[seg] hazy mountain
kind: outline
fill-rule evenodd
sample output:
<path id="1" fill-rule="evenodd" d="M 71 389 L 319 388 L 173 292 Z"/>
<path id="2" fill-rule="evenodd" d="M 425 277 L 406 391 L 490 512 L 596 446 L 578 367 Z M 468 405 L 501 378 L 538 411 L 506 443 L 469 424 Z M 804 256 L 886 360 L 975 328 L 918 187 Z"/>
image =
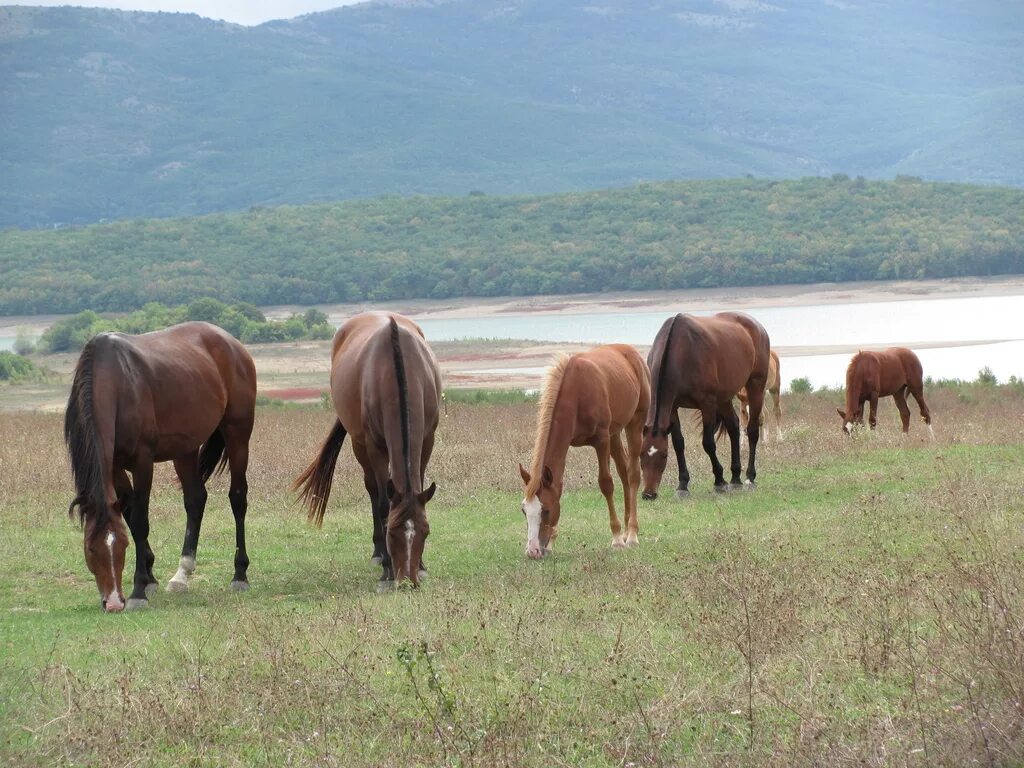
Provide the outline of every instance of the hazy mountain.
<path id="1" fill-rule="evenodd" d="M 168 216 L 391 193 L 544 192 L 625 184 L 643 179 L 827 174 L 838 171 L 875 177 L 909 174 L 934 179 L 1023 185 L 1024 177 L 1024 5 L 998 0 L 631 0 L 455 0 L 371 3 L 248 28 L 181 14 L 153 14 L 69 8 L 0 7 L 0 225 L 35 226 L 141 216 Z"/>

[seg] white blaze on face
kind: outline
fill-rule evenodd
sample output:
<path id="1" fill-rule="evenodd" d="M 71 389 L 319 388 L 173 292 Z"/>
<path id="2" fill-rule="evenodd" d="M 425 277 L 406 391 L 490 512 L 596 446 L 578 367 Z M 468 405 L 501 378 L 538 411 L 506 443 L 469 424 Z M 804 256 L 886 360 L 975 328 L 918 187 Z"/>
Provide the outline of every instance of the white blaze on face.
<path id="1" fill-rule="evenodd" d="M 848 434 L 852 434 L 853 423 L 851 422 L 846 422 L 845 426 L 844 424 L 844 429 Z"/>
<path id="2" fill-rule="evenodd" d="M 538 498 L 535 496 L 530 499 L 523 499 L 522 508 L 527 520 L 528 529 L 527 544 L 527 555 L 532 550 L 539 551 L 540 547 L 539 538 L 539 534 L 541 519 L 541 504 Z"/>
<path id="3" fill-rule="evenodd" d="M 112 590 L 111 595 L 117 596 L 117 585 L 116 570 L 114 562 L 114 550 L 113 546 L 116 538 L 114 531 L 108 531 L 105 541 L 110 555 L 111 572 L 112 580 Z M 104 596 L 105 599 L 110 596 Z"/>
<path id="4" fill-rule="evenodd" d="M 405 534 L 408 547 L 411 553 L 411 547 L 415 532 L 415 528 L 414 524 L 412 520 L 407 520 L 405 527 Z"/>
<path id="5" fill-rule="evenodd" d="M 648 451 L 648 455 L 652 457 L 658 452 L 656 448 L 652 445 L 649 449 Z"/>

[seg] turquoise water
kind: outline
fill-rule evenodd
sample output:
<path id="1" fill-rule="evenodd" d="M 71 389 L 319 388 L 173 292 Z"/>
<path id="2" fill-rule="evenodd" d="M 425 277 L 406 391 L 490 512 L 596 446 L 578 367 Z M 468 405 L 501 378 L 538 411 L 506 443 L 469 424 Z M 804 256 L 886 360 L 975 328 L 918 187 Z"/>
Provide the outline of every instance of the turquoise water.
<path id="1" fill-rule="evenodd" d="M 768 331 L 774 347 L 810 347 L 832 345 L 907 345 L 950 342 L 950 347 L 917 350 L 928 377 L 974 379 L 982 367 L 989 366 L 1002 382 L 1012 375 L 1024 379 L 1024 296 L 967 298 L 756 308 L 745 310 L 760 321 Z M 537 313 L 471 318 L 418 320 L 429 340 L 441 341 L 474 338 L 508 338 L 558 342 L 650 344 L 669 312 L 612 312 L 572 315 Z M 783 357 L 783 382 L 806 376 L 816 386 L 841 384 L 850 354 L 835 355 L 787 355 Z M 710 315 L 715 311 L 694 311 L 694 315 Z M 982 340 L 984 344 L 965 344 Z"/>

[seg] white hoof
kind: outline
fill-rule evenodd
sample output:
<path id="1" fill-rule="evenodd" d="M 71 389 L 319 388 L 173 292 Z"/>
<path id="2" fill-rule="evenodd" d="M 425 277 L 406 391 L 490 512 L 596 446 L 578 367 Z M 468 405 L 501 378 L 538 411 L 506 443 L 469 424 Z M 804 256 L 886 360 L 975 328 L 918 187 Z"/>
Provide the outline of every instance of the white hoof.
<path id="1" fill-rule="evenodd" d="M 233 580 L 230 584 L 230 588 L 234 591 L 240 593 L 246 592 L 250 590 L 250 584 L 246 581 L 241 581 Z"/>
<path id="2" fill-rule="evenodd" d="M 187 581 L 171 578 L 166 585 L 166 591 L 172 593 L 183 593 L 187 591 L 188 587 Z"/>
<path id="3" fill-rule="evenodd" d="M 370 561 L 371 563 L 377 565 L 381 564 L 383 560 L 382 556 L 376 555 L 372 557 L 371 556 Z"/>
<path id="4" fill-rule="evenodd" d="M 130 611 L 146 609 L 149 607 L 149 603 L 147 599 L 129 598 L 126 603 L 125 609 Z"/>
<path id="5" fill-rule="evenodd" d="M 394 580 L 379 580 L 377 584 L 376 590 L 378 594 L 384 594 L 394 592 L 396 588 Z"/>
<path id="6" fill-rule="evenodd" d="M 626 541 L 620 536 L 613 538 L 611 546 L 616 549 L 621 549 L 626 547 L 627 545 Z"/>
<path id="7" fill-rule="evenodd" d="M 418 571 L 417 576 L 418 580 L 422 582 L 428 575 L 427 571 L 422 569 Z"/>
<path id="8" fill-rule="evenodd" d="M 639 545 L 638 535 L 632 534 L 627 537 L 625 543 L 626 547 L 634 547 Z"/>
<path id="9" fill-rule="evenodd" d="M 158 584 L 154 582 L 146 585 L 145 589 L 145 593 L 148 599 L 154 595 L 158 592 Z"/>

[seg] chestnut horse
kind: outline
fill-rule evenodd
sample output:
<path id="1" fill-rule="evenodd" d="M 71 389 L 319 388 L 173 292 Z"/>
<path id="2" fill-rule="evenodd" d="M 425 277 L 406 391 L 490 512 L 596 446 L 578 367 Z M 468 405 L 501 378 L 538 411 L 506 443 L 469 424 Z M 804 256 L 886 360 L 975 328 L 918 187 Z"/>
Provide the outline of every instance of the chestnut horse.
<path id="1" fill-rule="evenodd" d="M 863 406 L 866 401 L 870 403 L 869 425 L 871 429 L 875 429 L 878 397 L 892 396 L 898 408 L 902 422 L 902 432 L 909 433 L 910 409 L 905 398 L 908 391 L 918 403 L 921 416 L 928 427 L 929 433 L 934 440 L 930 411 L 923 398 L 923 370 L 919 358 L 912 350 L 901 347 L 893 347 L 880 352 L 862 351 L 853 356 L 846 372 L 846 410 L 836 409 L 843 420 L 843 431 L 850 435 L 854 424 L 863 424 Z"/>
<path id="2" fill-rule="evenodd" d="M 536 560 L 551 551 L 551 545 L 557 534 L 564 469 L 569 447 L 589 445 L 597 452 L 599 485 L 608 507 L 613 547 L 638 545 L 637 498 L 640 478 L 639 453 L 643 420 L 650 398 L 649 372 L 641 356 L 631 345 L 615 344 L 597 347 L 586 352 L 560 358 L 548 372 L 538 412 L 537 429 L 530 472 L 520 464 L 519 469 L 525 488 L 522 510 L 527 522 L 526 556 Z M 625 538 L 614 508 L 614 485 L 609 468 L 609 455 L 614 462 L 624 489 L 626 532 Z M 624 429 L 626 437 L 625 448 L 620 434 Z"/>
<path id="3" fill-rule="evenodd" d="M 247 507 L 247 470 L 249 442 L 254 422 L 257 377 L 252 359 L 243 346 L 224 330 L 206 323 L 192 322 L 137 336 L 114 333 L 97 335 L 85 345 L 76 367 L 63 425 L 76 491 L 68 513 L 78 511 L 85 535 L 84 544 L 86 563 L 94 575 L 105 611 L 116 612 L 125 608 L 122 581 L 128 539 L 123 527 L 126 522 L 136 548 L 135 584 L 126 605 L 129 609 L 145 607 L 158 584 L 152 570 L 155 558 L 149 544 L 149 505 L 154 463 L 172 460 L 182 488 L 187 521 L 178 572 L 167 584 L 168 591 L 184 591 L 195 568 L 198 540 L 207 497 L 205 482 L 227 464 L 230 470 L 229 498 L 236 525 L 233 589 L 248 590 L 244 523 Z"/>
<path id="4" fill-rule="evenodd" d="M 641 458 L 645 499 L 654 499 L 668 460 L 667 443 L 670 434 L 679 467 L 678 496 L 687 496 L 690 477 L 685 462 L 683 437 L 679 424 L 677 408 L 694 408 L 699 411 L 703 429 L 703 446 L 711 461 L 717 491 L 728 491 L 722 466 L 716 455 L 715 429 L 725 429 L 731 440 L 731 484 L 740 486 L 739 422 L 731 400 L 745 386 L 750 408 L 750 418 L 747 428 L 749 454 L 746 475 L 748 484 L 753 485 L 756 478 L 755 460 L 761 414 L 770 361 L 770 347 L 768 333 L 754 318 L 740 312 L 726 312 L 707 317 L 679 314 L 665 321 L 655 339 L 648 358 L 651 371 L 652 401 L 645 420 Z"/>
<path id="5" fill-rule="evenodd" d="M 768 376 L 766 390 L 771 396 L 773 401 L 773 412 L 775 419 L 777 438 L 781 441 L 783 436 L 781 427 L 782 413 L 780 405 L 780 392 L 781 382 L 779 356 L 775 351 L 771 350 Z M 746 431 L 749 423 L 748 399 L 745 386 L 736 394 L 740 404 L 739 415 L 741 430 Z M 763 430 L 765 419 L 764 413 L 762 409 L 761 426 L 765 443 L 769 442 L 767 430 Z"/>
<path id="6" fill-rule="evenodd" d="M 423 574 L 422 555 L 429 528 L 424 507 L 437 490 L 434 482 L 423 491 L 424 473 L 432 452 L 439 415 L 441 380 L 438 364 L 418 325 L 398 313 L 370 312 L 351 317 L 337 331 L 332 345 L 331 396 L 337 418 L 317 457 L 294 483 L 311 521 L 321 526 L 329 498 L 336 461 L 346 436 L 351 435 L 353 452 L 363 470 L 364 485 L 370 497 L 373 520 L 373 560 L 384 567 L 379 586 L 382 590 L 408 578 L 417 587 Z"/>

